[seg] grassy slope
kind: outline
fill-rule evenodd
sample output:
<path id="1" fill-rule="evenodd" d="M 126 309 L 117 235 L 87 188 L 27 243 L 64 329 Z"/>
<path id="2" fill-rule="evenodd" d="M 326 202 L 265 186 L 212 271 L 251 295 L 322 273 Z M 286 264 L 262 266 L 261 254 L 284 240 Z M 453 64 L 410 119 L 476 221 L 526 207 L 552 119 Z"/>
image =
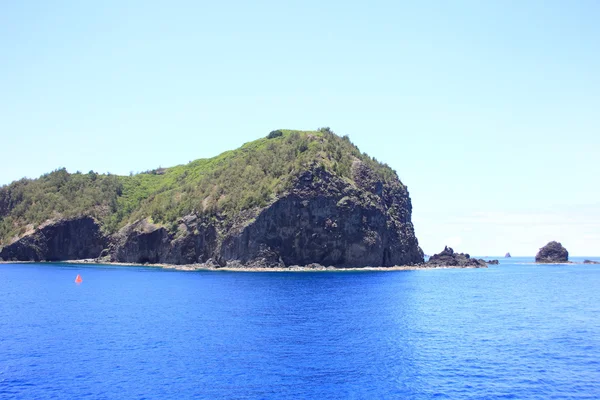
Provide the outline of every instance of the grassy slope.
<path id="1" fill-rule="evenodd" d="M 101 175 L 93 172 L 69 174 L 66 170 L 60 169 L 34 180 L 23 179 L 0 188 L 0 245 L 6 244 L 47 220 L 82 215 L 91 215 L 99 219 L 106 231 L 113 232 L 128 223 L 140 218 L 150 217 L 153 221 L 173 228 L 179 218 L 192 212 L 214 215 L 218 213 L 226 218 L 242 210 L 264 206 L 288 188 L 295 175 L 311 164 L 317 163 L 345 178 L 350 179 L 352 162 L 357 158 L 369 164 L 384 181 L 397 180 L 396 173 L 390 168 L 363 154 L 345 137 L 339 137 L 327 129 L 316 131 L 303 131 L 281 130 L 281 136 L 256 140 L 245 144 L 240 148 L 209 159 L 199 159 L 188 164 L 129 176 Z"/>

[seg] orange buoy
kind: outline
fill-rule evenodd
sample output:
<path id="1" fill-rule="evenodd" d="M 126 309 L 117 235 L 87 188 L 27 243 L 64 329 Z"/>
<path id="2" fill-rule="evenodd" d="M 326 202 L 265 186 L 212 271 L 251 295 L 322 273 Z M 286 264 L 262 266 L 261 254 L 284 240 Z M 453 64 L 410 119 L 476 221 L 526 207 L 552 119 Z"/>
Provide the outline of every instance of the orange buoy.
<path id="1" fill-rule="evenodd" d="M 75 283 L 82 283 L 82 279 L 80 275 L 78 274 L 75 280 Z"/>

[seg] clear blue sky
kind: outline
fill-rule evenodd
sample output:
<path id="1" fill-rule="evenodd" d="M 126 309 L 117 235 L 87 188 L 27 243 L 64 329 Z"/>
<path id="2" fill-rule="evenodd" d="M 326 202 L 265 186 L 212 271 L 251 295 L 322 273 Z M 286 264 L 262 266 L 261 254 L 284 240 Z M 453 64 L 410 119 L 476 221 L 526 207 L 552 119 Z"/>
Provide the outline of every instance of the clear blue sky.
<path id="1" fill-rule="evenodd" d="M 0 185 L 65 166 L 71 172 L 92 170 L 121 174 L 174 165 L 214 155 L 260 137 L 277 128 L 306 129 L 329 126 L 339 134 L 347 134 L 364 151 L 391 165 L 409 188 L 414 206 L 413 218 L 421 245 L 427 253 L 439 252 L 445 243 L 475 255 L 532 254 L 549 240 L 561 240 L 573 255 L 600 255 L 600 23 L 599 1 L 521 1 L 387 2 L 307 1 L 295 2 L 107 1 L 31 1 L 3 2 L 0 6 Z"/>

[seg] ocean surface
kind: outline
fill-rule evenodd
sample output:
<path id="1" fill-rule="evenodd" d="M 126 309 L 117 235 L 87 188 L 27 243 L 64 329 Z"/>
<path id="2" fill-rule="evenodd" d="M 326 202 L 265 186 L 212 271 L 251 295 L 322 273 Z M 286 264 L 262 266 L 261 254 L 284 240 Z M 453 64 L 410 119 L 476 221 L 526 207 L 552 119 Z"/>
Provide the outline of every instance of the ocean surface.
<path id="1" fill-rule="evenodd" d="M 455 269 L 383 272 L 296 272 L 292 273 L 180 272 L 152 268 L 54 264 L 0 264 L 0 399 L 114 399 L 165 399 L 169 398 L 248 399 L 600 399 L 600 265 L 533 265 L 532 259 L 511 258 L 487 269 Z M 81 284 L 73 283 L 77 273 L 84 279 Z"/>

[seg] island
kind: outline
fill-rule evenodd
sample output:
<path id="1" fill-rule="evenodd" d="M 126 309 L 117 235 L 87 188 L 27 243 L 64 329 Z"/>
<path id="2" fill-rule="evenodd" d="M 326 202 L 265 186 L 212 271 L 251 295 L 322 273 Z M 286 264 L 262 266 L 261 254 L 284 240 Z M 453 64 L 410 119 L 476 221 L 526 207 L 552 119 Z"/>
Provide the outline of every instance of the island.
<path id="1" fill-rule="evenodd" d="M 295 266 L 325 266 L 338 268 L 385 267 L 423 265 L 424 258 L 411 222 L 412 206 L 408 190 L 389 166 L 363 153 L 345 136 L 339 136 L 327 127 L 315 131 L 277 130 L 262 138 L 210 159 L 201 159 L 170 168 L 161 168 L 127 176 L 108 174 L 69 172 L 59 169 L 35 179 L 22 179 L 0 188 L 0 258 L 5 261 L 43 261 L 88 260 L 99 262 L 204 266 L 208 268 L 277 269 Z"/>
<path id="2" fill-rule="evenodd" d="M 567 250 L 563 247 L 561 243 L 555 241 L 551 241 L 540 249 L 535 258 L 535 263 L 569 263 L 568 258 L 569 254 Z"/>

